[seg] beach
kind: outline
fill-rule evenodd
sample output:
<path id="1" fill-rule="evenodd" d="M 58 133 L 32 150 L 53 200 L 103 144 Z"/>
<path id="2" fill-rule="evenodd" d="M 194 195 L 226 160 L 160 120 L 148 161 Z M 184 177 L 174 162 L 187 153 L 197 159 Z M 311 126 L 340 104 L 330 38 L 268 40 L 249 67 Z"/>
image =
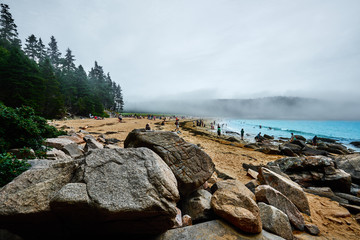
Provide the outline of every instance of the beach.
<path id="1" fill-rule="evenodd" d="M 193 119 L 180 119 L 180 132 L 177 134 L 186 141 L 197 145 L 211 157 L 218 171 L 238 180 L 245 184 L 253 178 L 246 175 L 246 172 L 242 166 L 243 163 L 258 165 L 266 163 L 284 157 L 277 155 L 269 155 L 242 147 L 246 142 L 231 142 L 221 137 L 217 137 L 216 133 L 211 131 L 207 123 L 207 128 L 201 127 L 193 127 Z M 311 211 L 311 216 L 303 215 L 307 223 L 315 224 L 320 229 L 321 233 L 316 239 L 357 239 L 360 234 L 360 226 L 348 211 L 337 203 L 328 199 L 310 194 L 307 194 L 309 200 Z M 175 131 L 175 119 L 167 120 L 165 125 L 161 125 L 162 120 L 158 120 L 138 119 L 125 117 L 122 122 L 115 118 L 110 118 L 101 120 L 87 119 L 52 121 L 52 124 L 67 131 L 73 130 L 77 132 L 84 129 L 96 138 L 101 134 L 105 134 L 107 138 L 115 138 L 121 141 L 117 144 L 121 147 L 124 147 L 124 142 L 129 132 L 135 129 L 144 128 L 148 122 L 152 130 L 171 131 Z M 295 235 L 299 239 L 309 239 L 305 237 L 299 233 Z"/>

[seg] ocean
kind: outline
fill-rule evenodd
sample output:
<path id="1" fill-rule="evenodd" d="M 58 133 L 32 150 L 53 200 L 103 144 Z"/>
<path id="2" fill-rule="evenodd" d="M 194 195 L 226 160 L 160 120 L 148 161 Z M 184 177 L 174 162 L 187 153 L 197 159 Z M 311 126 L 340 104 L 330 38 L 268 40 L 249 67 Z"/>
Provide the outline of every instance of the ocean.
<path id="1" fill-rule="evenodd" d="M 245 137 L 251 141 L 260 131 L 262 136 L 265 134 L 273 136 L 277 139 L 281 137 L 290 138 L 291 134 L 297 135 L 301 135 L 308 139 L 312 139 L 316 135 L 323 138 L 329 138 L 334 139 L 352 149 L 360 151 L 359 149 L 349 143 L 353 141 L 360 141 L 360 121 L 315 121 L 293 120 L 260 120 L 238 119 L 227 119 L 220 122 L 225 125 L 223 130 L 228 131 L 238 132 L 238 134 L 243 127 L 245 134 L 251 135 Z"/>

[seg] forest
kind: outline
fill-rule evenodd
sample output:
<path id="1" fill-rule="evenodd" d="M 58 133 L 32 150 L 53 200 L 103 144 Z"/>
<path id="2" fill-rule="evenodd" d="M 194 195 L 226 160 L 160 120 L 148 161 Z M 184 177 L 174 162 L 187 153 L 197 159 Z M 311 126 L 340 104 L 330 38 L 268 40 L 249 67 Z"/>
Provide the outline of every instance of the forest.
<path id="1" fill-rule="evenodd" d="M 27 106 L 33 108 L 36 114 L 48 119 L 59 118 L 63 117 L 67 114 L 82 116 L 88 116 L 91 114 L 97 116 L 106 116 L 104 110 L 108 110 L 117 112 L 121 112 L 124 106 L 122 90 L 119 84 L 112 80 L 109 73 L 105 73 L 102 67 L 96 61 L 88 74 L 82 65 L 75 66 L 75 57 L 69 47 L 64 54 L 60 52 L 56 38 L 52 35 L 49 42 L 46 47 L 41 38 L 31 34 L 25 41 L 24 46 L 18 36 L 17 26 L 10 12 L 9 6 L 1 3 L 0 31 L 0 102 L 9 107 L 17 108 L 15 107 Z"/>

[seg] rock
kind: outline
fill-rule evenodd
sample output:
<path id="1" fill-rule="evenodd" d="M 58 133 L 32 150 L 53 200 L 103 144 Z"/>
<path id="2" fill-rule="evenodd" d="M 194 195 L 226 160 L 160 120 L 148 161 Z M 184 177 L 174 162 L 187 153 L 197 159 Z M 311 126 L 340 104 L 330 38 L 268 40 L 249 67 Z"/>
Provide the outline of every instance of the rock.
<path id="1" fill-rule="evenodd" d="M 305 224 L 305 228 L 306 232 L 310 233 L 312 235 L 318 235 L 320 234 L 320 230 L 319 229 L 316 225 L 312 224 Z"/>
<path id="2" fill-rule="evenodd" d="M 332 188 L 326 187 L 310 187 L 306 189 L 305 188 L 305 193 L 306 192 L 320 196 L 330 198 L 334 197 L 335 195 L 331 189 Z"/>
<path id="3" fill-rule="evenodd" d="M 173 227 L 171 228 L 178 228 L 183 226 L 182 217 L 182 213 L 180 209 L 176 208 L 177 212 L 177 214 L 175 218 L 175 222 Z"/>
<path id="4" fill-rule="evenodd" d="M 146 148 L 139 148 L 135 149 L 102 149 L 94 150 L 85 158 L 84 181 L 87 187 L 87 192 L 91 200 L 92 211 L 87 212 L 91 216 L 96 216 L 99 223 L 93 230 L 99 234 L 104 231 L 109 234 L 113 233 L 144 234 L 157 234 L 171 228 L 174 224 L 174 220 L 177 214 L 176 203 L 179 199 L 176 180 L 170 169 L 157 154 Z"/>
<path id="5" fill-rule="evenodd" d="M 68 155 L 73 158 L 77 158 L 83 156 L 83 152 L 79 149 L 78 145 L 74 143 L 70 144 L 68 144 L 63 147 L 62 150 L 62 151 Z"/>
<path id="6" fill-rule="evenodd" d="M 300 148 L 301 146 L 301 149 L 305 147 L 306 145 L 305 141 L 303 140 L 295 139 L 297 140 L 292 141 L 291 144 L 294 144 L 299 146 Z"/>
<path id="7" fill-rule="evenodd" d="M 360 141 L 354 141 L 349 143 L 356 147 L 359 148 L 360 148 Z"/>
<path id="8" fill-rule="evenodd" d="M 359 213 L 355 215 L 355 219 L 359 224 L 360 222 L 360 213 Z"/>
<path id="9" fill-rule="evenodd" d="M 305 142 L 306 140 L 306 138 L 300 135 L 294 135 L 294 136 L 296 140 L 300 140 Z"/>
<path id="10" fill-rule="evenodd" d="M 348 200 L 350 204 L 356 205 L 360 206 L 360 198 L 349 194 L 337 192 L 335 192 L 335 196 L 336 195 L 344 199 Z"/>
<path id="11" fill-rule="evenodd" d="M 278 147 L 272 146 L 264 146 L 266 147 L 262 147 L 258 149 L 255 150 L 261 152 L 262 152 L 266 154 L 279 155 L 281 155 L 281 152 Z"/>
<path id="12" fill-rule="evenodd" d="M 336 143 L 337 141 L 338 140 L 328 138 L 324 138 L 318 137 L 318 141 L 319 140 L 323 142 L 330 143 Z"/>
<path id="13" fill-rule="evenodd" d="M 260 148 L 257 143 L 252 143 L 244 145 L 245 148 L 255 149 L 255 150 Z"/>
<path id="14" fill-rule="evenodd" d="M 333 191 L 337 191 L 349 193 L 351 188 L 351 175 L 340 169 L 336 169 L 336 170 L 335 174 L 325 175 L 325 176 L 323 180 L 326 185 L 330 187 Z"/>
<path id="15" fill-rule="evenodd" d="M 245 232 L 252 233 L 260 233 L 262 228 L 260 215 L 258 206 L 254 200 L 254 194 L 248 189 L 240 182 L 236 180 L 225 180 L 218 184 L 218 188 L 213 195 L 211 201 L 211 206 L 216 214 L 229 222 L 241 230 Z"/>
<path id="16" fill-rule="evenodd" d="M 73 144 L 77 144 L 74 141 L 66 138 L 49 138 L 45 140 L 45 145 L 51 147 L 55 148 L 59 150 L 62 150 L 66 145 Z"/>
<path id="17" fill-rule="evenodd" d="M 259 187 L 259 184 L 257 180 L 255 179 L 252 180 L 245 184 L 245 185 L 251 192 L 255 194 L 255 189 L 258 185 Z"/>
<path id="18" fill-rule="evenodd" d="M 351 175 L 352 182 L 359 184 L 360 184 L 360 154 L 353 154 L 349 155 L 341 156 L 335 158 L 335 162 L 336 162 L 338 168 L 343 170 Z"/>
<path id="19" fill-rule="evenodd" d="M 55 221 L 56 217 L 51 211 L 49 202 L 53 196 L 55 196 L 60 189 L 71 180 L 76 168 L 76 161 L 62 161 L 45 168 L 35 169 L 31 169 L 21 174 L 11 182 L 0 189 L 0 226 L 4 227 L 12 232 L 22 236 L 32 236 L 35 238 L 47 231 L 51 232 L 59 229 Z M 44 228 L 40 234 L 38 230 L 40 226 Z"/>
<path id="20" fill-rule="evenodd" d="M 212 220 L 214 219 L 214 215 L 210 205 L 212 194 L 207 191 L 203 189 L 201 189 L 194 192 L 187 197 L 184 201 L 182 207 L 183 213 L 191 216 L 192 222 L 196 223 L 205 221 Z"/>
<path id="21" fill-rule="evenodd" d="M 84 150 L 85 152 L 89 152 L 91 150 L 99 149 L 103 149 L 103 145 L 100 142 L 96 141 L 96 139 L 91 135 L 86 135 L 84 138 L 84 139 L 86 143 Z"/>
<path id="22" fill-rule="evenodd" d="M 354 183 L 351 183 L 351 186 L 350 193 L 355 196 L 360 197 L 358 196 L 357 196 L 360 191 L 360 186 Z"/>
<path id="23" fill-rule="evenodd" d="M 27 160 L 27 164 L 28 162 L 31 166 L 30 169 L 36 169 L 49 168 L 54 162 L 53 160 L 41 159 L 30 159 L 32 160 Z"/>
<path id="24" fill-rule="evenodd" d="M 297 154 L 293 152 L 290 148 L 282 145 L 281 146 L 280 144 L 279 149 L 282 155 L 293 157 L 299 156 Z"/>
<path id="25" fill-rule="evenodd" d="M 265 168 L 261 168 L 259 172 L 258 178 L 261 184 L 265 184 L 269 185 L 277 190 L 287 197 L 300 211 L 310 215 L 310 209 L 307 197 L 301 187 L 296 183 L 278 174 L 273 172 L 270 170 Z"/>
<path id="26" fill-rule="evenodd" d="M 297 154 L 297 155 L 301 154 L 301 147 L 295 144 L 290 143 L 286 143 L 284 144 L 279 146 L 280 151 L 283 152 L 284 152 L 284 149 L 290 149 L 293 154 Z"/>
<path id="27" fill-rule="evenodd" d="M 344 154 L 350 154 L 350 153 L 347 148 L 340 144 L 330 143 L 321 143 L 323 144 L 318 144 L 317 149 L 322 150 L 324 150 L 331 153 L 343 155 Z"/>
<path id="28" fill-rule="evenodd" d="M 171 169 L 173 172 L 178 182 L 180 194 L 186 196 L 199 187 L 208 179 L 209 179 L 215 170 L 215 166 L 210 157 L 198 147 L 196 145 L 186 142 L 175 133 L 171 132 L 153 131 L 148 131 L 136 129 L 128 134 L 124 144 L 125 148 L 136 147 L 146 147 L 151 149 L 160 156 Z"/>
<path id="29" fill-rule="evenodd" d="M 262 224 L 264 229 L 270 232 L 280 236 L 284 238 L 285 239 L 290 240 L 294 239 L 291 226 L 288 218 L 287 215 L 280 210 L 272 206 L 266 204 L 262 202 L 259 202 L 258 206 L 259 206 Z"/>
<path id="30" fill-rule="evenodd" d="M 285 196 L 281 193 L 270 186 L 266 185 L 260 185 L 255 189 L 255 193 L 256 199 L 259 202 L 264 202 L 273 206 L 284 212 L 288 217 L 291 224 L 299 230 L 302 231 L 304 230 L 304 226 L 305 224 L 304 219 L 300 212 L 294 204 Z"/>
<path id="31" fill-rule="evenodd" d="M 315 148 L 307 146 L 305 146 L 302 150 L 302 154 L 306 156 L 319 156 L 317 155 L 327 156 L 329 155 L 327 151 L 315 149 Z"/>
<path id="32" fill-rule="evenodd" d="M 355 214 L 360 213 L 360 206 L 353 205 L 349 204 L 345 204 L 341 203 L 339 204 L 344 207 L 350 211 L 351 213 Z"/>
<path id="33" fill-rule="evenodd" d="M 104 148 L 113 149 L 118 149 L 122 148 L 116 145 L 110 144 L 109 145 L 105 145 Z"/>
<path id="34" fill-rule="evenodd" d="M 264 137 L 266 139 L 273 140 L 274 138 L 274 136 L 269 136 L 271 135 L 264 134 L 263 138 Z"/>
<path id="35" fill-rule="evenodd" d="M 71 136 L 65 135 L 60 136 L 57 138 L 62 138 L 71 140 L 75 142 L 76 144 L 80 144 L 85 143 L 84 138 L 83 140 L 84 135 L 79 133 L 74 133 L 70 135 Z"/>
<path id="36" fill-rule="evenodd" d="M 11 149 L 7 151 L 11 153 L 12 153 L 12 154 L 17 157 L 16 158 L 20 159 L 35 158 L 36 156 L 35 151 L 32 149 L 27 149 L 21 148 L 23 149 Z"/>
<path id="37" fill-rule="evenodd" d="M 182 217 L 183 227 L 187 226 L 191 226 L 192 224 L 192 220 L 190 216 L 189 215 L 185 215 Z"/>
<path id="38" fill-rule="evenodd" d="M 212 221 L 206 222 L 182 228 L 174 229 L 170 230 L 159 236 L 154 240 L 188 240 L 192 239 L 201 240 L 214 240 L 225 239 L 248 240 L 277 240 L 284 239 L 277 236 L 267 232 L 263 230 L 260 234 L 248 234 L 236 230 L 230 225 L 223 221 L 219 220 L 214 220 Z"/>
<path id="39" fill-rule="evenodd" d="M 55 160 L 68 159 L 72 158 L 68 155 L 67 155 L 62 151 L 55 148 L 51 149 L 46 152 L 46 158 L 49 160 Z"/>
<path id="40" fill-rule="evenodd" d="M 0 229 L 0 239 L 3 240 L 22 240 L 24 239 L 19 236 L 12 233 L 5 229 Z"/>
<path id="41" fill-rule="evenodd" d="M 253 179 L 257 179 L 258 174 L 259 173 L 249 168 L 247 172 L 247 175 L 253 178 Z"/>

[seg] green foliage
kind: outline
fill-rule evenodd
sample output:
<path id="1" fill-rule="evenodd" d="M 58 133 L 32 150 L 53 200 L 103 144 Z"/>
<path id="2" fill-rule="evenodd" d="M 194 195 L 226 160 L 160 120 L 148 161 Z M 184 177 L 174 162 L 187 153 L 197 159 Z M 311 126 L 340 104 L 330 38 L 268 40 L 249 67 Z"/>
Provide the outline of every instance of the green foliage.
<path id="1" fill-rule="evenodd" d="M 124 105 L 121 86 L 112 81 L 109 73 L 105 74 L 103 69 L 96 61 L 88 76 L 82 66 L 76 67 L 74 62 L 76 58 L 68 47 L 63 58 L 59 50 L 55 37 L 51 36 L 47 49 L 41 39 L 32 34 L 26 39 L 24 50 L 21 49 L 20 40 L 17 39 L 17 33 L 16 26 L 9 11 L 9 6 L 5 4 L 1 4 L 0 29 L 0 100 L 7 106 L 16 108 L 24 105 L 32 107 L 38 115 L 49 119 L 54 118 L 60 118 L 64 116 L 66 112 L 77 115 L 88 116 L 89 113 L 99 116 L 104 117 L 104 109 L 115 111 L 122 111 Z"/>
<path id="2" fill-rule="evenodd" d="M 31 107 L 23 107 L 14 109 L 10 107 L 6 107 L 5 105 L 0 103 L 0 152 L 4 152 L 9 149 L 14 148 L 18 148 L 29 147 L 37 151 L 41 146 L 44 138 L 56 137 L 65 133 L 61 131 L 58 131 L 55 127 L 48 125 L 46 119 L 36 115 L 34 111 Z"/>
<path id="3" fill-rule="evenodd" d="M 30 164 L 25 160 L 19 160 L 14 156 L 10 153 L 4 153 L 0 154 L 0 187 L 1 187 L 12 181 L 12 180 L 30 167 Z"/>

